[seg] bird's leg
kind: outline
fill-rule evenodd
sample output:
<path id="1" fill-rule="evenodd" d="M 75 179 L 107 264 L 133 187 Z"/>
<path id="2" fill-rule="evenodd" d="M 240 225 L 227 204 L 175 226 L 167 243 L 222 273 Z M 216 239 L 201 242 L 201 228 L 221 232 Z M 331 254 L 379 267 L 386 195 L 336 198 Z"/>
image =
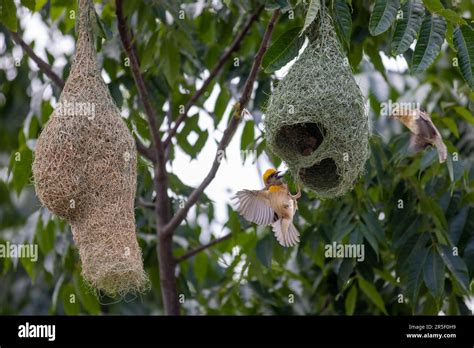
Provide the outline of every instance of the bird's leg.
<path id="1" fill-rule="evenodd" d="M 301 197 L 301 191 L 299 183 L 296 184 L 297 186 L 298 193 L 297 191 L 296 195 L 295 195 L 291 197 L 297 200 Z"/>

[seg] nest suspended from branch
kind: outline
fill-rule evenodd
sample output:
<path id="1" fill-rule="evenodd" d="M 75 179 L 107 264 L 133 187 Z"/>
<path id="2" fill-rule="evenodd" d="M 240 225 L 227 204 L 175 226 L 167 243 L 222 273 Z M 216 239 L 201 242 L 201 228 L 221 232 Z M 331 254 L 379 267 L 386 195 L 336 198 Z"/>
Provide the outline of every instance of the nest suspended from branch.
<path id="1" fill-rule="evenodd" d="M 122 118 L 101 76 L 97 63 L 91 24 L 95 14 L 91 0 L 79 0 L 78 39 L 73 64 L 58 104 L 37 141 L 33 170 L 36 193 L 42 203 L 52 212 L 70 223 L 74 240 L 79 250 L 83 277 L 92 287 L 112 296 L 122 296 L 129 292 L 142 292 L 148 288 L 149 282 L 143 268 L 142 255 L 135 233 L 134 203 L 136 188 L 136 166 L 137 154 L 134 140 Z"/>
<path id="2" fill-rule="evenodd" d="M 323 8 L 319 13 L 318 17 L 308 30 L 309 44 L 287 74 L 280 82 L 273 92 L 266 112 L 265 123 L 267 145 L 269 150 L 284 160 L 295 177 L 322 198 L 330 198 L 342 195 L 351 189 L 362 172 L 369 154 L 368 135 L 368 119 L 364 98 L 353 77 L 348 61 L 345 57 L 335 33 L 330 17 Z"/>

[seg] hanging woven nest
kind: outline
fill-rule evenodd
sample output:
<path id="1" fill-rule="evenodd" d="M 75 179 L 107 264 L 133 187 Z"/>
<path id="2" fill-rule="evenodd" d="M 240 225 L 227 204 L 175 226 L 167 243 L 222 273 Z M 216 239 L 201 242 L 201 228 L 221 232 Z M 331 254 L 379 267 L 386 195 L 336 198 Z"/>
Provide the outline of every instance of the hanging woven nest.
<path id="1" fill-rule="evenodd" d="M 351 189 L 362 172 L 369 153 L 368 138 L 369 134 L 368 121 L 364 98 L 353 77 L 349 64 L 342 51 L 329 15 L 323 8 L 314 23 L 308 29 L 309 44 L 273 92 L 266 112 L 265 123 L 267 145 L 269 150 L 284 160 L 297 180 L 323 198 L 330 198 L 342 195 Z"/>
<path id="2" fill-rule="evenodd" d="M 142 255 L 135 233 L 134 203 L 136 187 L 136 163 L 137 155 L 134 140 L 122 118 L 101 76 L 97 63 L 91 24 L 95 17 L 92 0 L 79 0 L 78 39 L 71 71 L 55 109 L 37 141 L 33 170 L 36 193 L 42 203 L 52 212 L 70 223 L 75 243 L 78 247 L 81 260 L 83 277 L 92 287 L 113 296 L 145 290 L 148 286 L 148 279 L 143 268 Z"/>

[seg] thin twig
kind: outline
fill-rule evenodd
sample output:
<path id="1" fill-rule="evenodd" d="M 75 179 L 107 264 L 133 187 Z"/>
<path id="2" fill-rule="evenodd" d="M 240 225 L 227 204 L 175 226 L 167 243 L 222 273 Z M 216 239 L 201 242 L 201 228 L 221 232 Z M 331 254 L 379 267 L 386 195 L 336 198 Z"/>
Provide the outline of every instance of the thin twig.
<path id="1" fill-rule="evenodd" d="M 236 111 L 225 131 L 220 142 L 211 168 L 207 175 L 202 182 L 190 195 L 183 208 L 178 211 L 164 228 L 164 233 L 172 233 L 186 217 L 189 211 L 196 203 L 203 192 L 214 178 L 220 166 L 225 150 L 230 142 L 237 128 L 241 118 L 241 111 L 249 101 L 258 72 L 260 68 L 264 53 L 266 52 L 273 30 L 275 24 L 281 11 L 276 10 L 273 15 L 268 25 L 259 49 L 254 60 L 251 71 L 245 83 L 242 94 L 236 106 Z"/>
<path id="2" fill-rule="evenodd" d="M 37 65 L 40 70 L 56 85 L 61 89 L 63 89 L 65 84 L 64 80 L 63 80 L 53 71 L 51 66 L 36 54 L 30 46 L 24 42 L 20 35 L 16 32 L 9 32 L 14 42 L 22 47 L 22 48 L 26 53 Z"/>
<path id="3" fill-rule="evenodd" d="M 185 120 L 190 109 L 205 91 L 215 77 L 217 76 L 224 65 L 234 51 L 238 50 L 240 44 L 250 29 L 252 25 L 258 18 L 264 7 L 262 4 L 256 11 L 247 21 L 240 33 L 222 55 L 219 59 L 216 65 L 205 80 L 202 85 L 193 95 L 186 104 L 183 111 L 176 120 L 174 126 L 170 128 L 167 136 L 164 142 L 165 149 L 169 147 L 172 137 L 176 134 L 179 127 L 184 120 Z"/>
<path id="4" fill-rule="evenodd" d="M 149 160 L 153 163 L 157 162 L 156 161 L 156 158 L 155 153 L 152 148 L 149 147 L 144 145 L 137 137 L 135 137 L 135 141 L 137 150 L 141 155 Z"/>
<path id="5" fill-rule="evenodd" d="M 138 201 L 138 205 L 139 205 L 144 208 L 151 209 L 155 209 L 155 203 L 150 201 L 148 201 L 144 199 L 141 197 L 139 197 Z"/>
<path id="6" fill-rule="evenodd" d="M 230 238 L 232 234 L 233 233 L 228 233 L 228 234 L 221 237 L 215 239 L 208 243 L 195 248 L 186 253 L 181 256 L 176 258 L 176 263 L 179 263 L 184 261 L 194 256 L 200 252 L 209 248 L 217 244 Z"/>
<path id="7" fill-rule="evenodd" d="M 150 101 L 143 77 L 141 74 L 137 56 L 131 41 L 130 34 L 123 13 L 122 0 L 116 0 L 116 12 L 118 23 L 118 28 L 122 44 L 129 60 L 133 77 L 137 87 L 139 96 L 144 108 L 148 120 L 152 143 L 158 158 L 160 153 L 163 153 L 163 146 L 159 133 L 159 129 L 156 120 L 156 115 Z"/>

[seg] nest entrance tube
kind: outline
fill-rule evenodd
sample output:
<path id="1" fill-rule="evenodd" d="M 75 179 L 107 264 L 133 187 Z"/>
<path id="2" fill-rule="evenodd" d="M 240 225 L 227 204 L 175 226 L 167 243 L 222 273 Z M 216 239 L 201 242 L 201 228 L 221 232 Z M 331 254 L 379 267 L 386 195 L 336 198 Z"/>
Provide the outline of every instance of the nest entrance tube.
<path id="1" fill-rule="evenodd" d="M 279 131 L 276 142 L 278 146 L 285 147 L 285 144 L 291 144 L 288 148 L 289 156 L 295 155 L 296 156 L 309 156 L 320 146 L 324 138 L 325 132 L 324 128 L 316 123 L 298 123 L 298 124 L 282 126 Z"/>
<path id="2" fill-rule="evenodd" d="M 82 265 L 82 276 L 89 286 L 113 297 L 145 291 L 149 288 L 149 281 L 143 267 L 142 254 L 135 231 L 134 203 L 136 191 L 136 169 L 137 153 L 133 137 L 118 110 L 102 77 L 97 63 L 92 26 L 96 19 L 92 0 L 78 0 L 78 39 L 70 73 L 56 107 L 38 138 L 33 165 L 33 174 L 36 193 L 41 202 L 54 214 L 67 220 L 71 227 L 74 241 L 78 249 Z"/>
<path id="3" fill-rule="evenodd" d="M 363 171 L 369 154 L 369 136 L 368 117 L 364 98 L 353 76 L 348 60 L 345 56 L 338 40 L 328 11 L 322 6 L 316 18 L 307 31 L 309 43 L 288 72 L 273 90 L 265 115 L 264 121 L 267 150 L 281 158 L 288 166 L 295 179 L 314 192 L 321 198 L 332 198 L 343 195 L 350 190 Z"/>
<path id="4" fill-rule="evenodd" d="M 313 187 L 317 190 L 328 190 L 332 188 L 337 187 L 340 183 L 341 178 L 338 173 L 338 169 L 336 164 L 334 160 L 330 158 L 327 158 L 309 168 L 300 168 L 299 175 L 304 182 Z"/>

